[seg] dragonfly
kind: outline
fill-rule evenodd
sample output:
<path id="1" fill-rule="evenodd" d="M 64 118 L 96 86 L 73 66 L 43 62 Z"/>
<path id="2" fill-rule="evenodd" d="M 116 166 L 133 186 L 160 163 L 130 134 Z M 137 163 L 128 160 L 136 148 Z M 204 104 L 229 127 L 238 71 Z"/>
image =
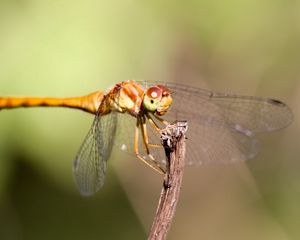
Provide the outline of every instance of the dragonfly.
<path id="1" fill-rule="evenodd" d="M 6 109 L 22 107 L 65 107 L 79 109 L 95 115 L 94 120 L 75 158 L 73 165 L 73 170 L 76 184 L 81 194 L 87 196 L 91 195 L 98 191 L 103 185 L 106 174 L 108 160 L 114 147 L 135 155 L 140 160 L 159 173 L 164 174 L 166 170 L 165 153 L 160 140 L 161 131 L 169 124 L 177 120 L 183 120 L 188 121 L 189 127 L 187 138 L 186 165 L 198 165 L 210 163 L 232 163 L 253 158 L 257 155 L 260 145 L 256 135 L 281 129 L 287 126 L 292 122 L 293 116 L 291 109 L 283 102 L 275 99 L 219 93 L 183 84 L 149 81 L 142 81 L 128 80 L 116 84 L 106 91 L 97 91 L 81 97 L 60 98 L 38 97 L 0 97 L 0 109 Z"/>

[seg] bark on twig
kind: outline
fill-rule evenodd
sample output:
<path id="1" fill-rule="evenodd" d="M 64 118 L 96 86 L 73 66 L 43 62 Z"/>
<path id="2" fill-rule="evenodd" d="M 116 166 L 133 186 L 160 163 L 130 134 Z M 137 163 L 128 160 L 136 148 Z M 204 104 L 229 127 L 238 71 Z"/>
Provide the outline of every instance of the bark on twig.
<path id="1" fill-rule="evenodd" d="M 178 121 L 173 124 L 168 125 L 163 131 L 161 138 L 165 150 L 167 163 L 167 170 L 164 179 L 163 187 L 161 193 L 155 217 L 149 235 L 148 240 L 162 240 L 166 239 L 167 234 L 170 228 L 171 223 L 174 215 L 179 197 L 183 174 L 184 165 L 185 147 L 185 133 L 187 129 L 187 121 Z"/>

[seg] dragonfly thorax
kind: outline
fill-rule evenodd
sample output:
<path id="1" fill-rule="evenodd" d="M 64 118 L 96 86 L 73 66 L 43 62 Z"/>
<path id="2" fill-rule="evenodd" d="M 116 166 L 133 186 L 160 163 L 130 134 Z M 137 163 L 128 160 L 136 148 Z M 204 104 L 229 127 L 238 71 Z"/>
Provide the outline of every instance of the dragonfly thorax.
<path id="1" fill-rule="evenodd" d="M 106 96 L 110 101 L 109 108 L 122 113 L 128 113 L 134 116 L 142 115 L 145 111 L 160 116 L 164 115 L 167 111 L 172 103 L 172 99 L 171 94 L 169 89 L 162 85 L 158 85 L 150 87 L 146 89 L 142 86 L 136 82 L 132 80 L 128 80 L 117 85 L 112 90 L 108 92 Z"/>
<path id="2" fill-rule="evenodd" d="M 129 80 L 119 84 L 107 94 L 109 97 L 110 107 L 116 111 L 123 113 L 128 113 L 134 116 L 140 115 L 141 111 L 141 107 L 144 94 L 144 89 L 138 84 L 134 81 L 133 80 Z"/>

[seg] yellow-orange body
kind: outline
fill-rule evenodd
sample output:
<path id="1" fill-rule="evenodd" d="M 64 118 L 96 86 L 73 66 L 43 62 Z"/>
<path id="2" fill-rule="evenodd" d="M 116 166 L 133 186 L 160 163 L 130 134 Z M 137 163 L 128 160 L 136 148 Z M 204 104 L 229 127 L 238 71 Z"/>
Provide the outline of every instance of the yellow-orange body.
<path id="1" fill-rule="evenodd" d="M 41 97 L 0 97 L 0 110 L 5 109 L 23 107 L 36 107 L 40 106 L 53 107 L 65 107 L 79 109 L 94 114 L 104 115 L 114 110 L 123 113 L 128 113 L 135 117 L 140 113 L 143 100 L 146 90 L 139 84 L 133 80 L 128 80 L 117 84 L 112 88 L 106 92 L 100 91 L 94 92 L 84 96 L 78 97 L 61 98 Z M 163 99 L 160 111 L 163 112 L 168 108 L 172 101 L 171 96 Z"/>
<path id="2" fill-rule="evenodd" d="M 94 92 L 84 96 L 78 97 L 61 98 L 41 97 L 0 97 L 0 109 L 5 109 L 23 107 L 36 107 L 40 106 L 53 107 L 66 107 L 78 109 L 94 114 L 96 114 L 101 104 L 100 114 L 105 114 L 109 112 L 114 109 L 120 112 L 128 112 L 133 115 L 135 115 L 139 112 L 143 97 L 144 93 L 144 89 L 138 84 L 134 80 L 129 80 L 116 85 L 106 93 L 100 91 Z M 118 101 L 115 99 L 118 98 Z"/>
<path id="3" fill-rule="evenodd" d="M 75 108 L 83 110 L 92 113 L 96 113 L 99 105 L 101 102 L 104 96 L 103 92 L 95 92 L 88 95 L 80 97 L 61 98 L 39 97 L 0 97 L 0 109 L 5 109 L 23 107 L 36 107 L 40 106 L 55 107 L 64 107 Z"/>

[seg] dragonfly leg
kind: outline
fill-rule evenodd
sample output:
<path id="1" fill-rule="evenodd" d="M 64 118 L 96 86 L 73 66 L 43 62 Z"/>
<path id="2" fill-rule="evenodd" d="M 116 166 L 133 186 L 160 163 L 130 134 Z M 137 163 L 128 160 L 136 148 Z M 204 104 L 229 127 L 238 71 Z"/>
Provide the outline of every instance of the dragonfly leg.
<path id="1" fill-rule="evenodd" d="M 160 134 L 161 134 L 161 129 L 153 119 L 151 115 L 147 112 L 146 111 L 146 116 L 149 122 L 151 127 Z M 160 122 L 164 125 L 166 126 L 170 124 L 169 122 L 155 115 L 152 116 L 154 117 Z"/>
<path id="2" fill-rule="evenodd" d="M 149 140 L 147 128 L 146 123 L 146 118 L 144 115 L 142 118 L 142 126 L 141 130 L 142 130 L 143 141 L 145 148 L 146 152 L 148 156 L 151 160 L 154 165 L 158 168 L 164 172 L 165 172 L 165 171 L 156 160 L 150 152 L 149 147 Z"/>
<path id="3" fill-rule="evenodd" d="M 154 115 L 154 117 L 166 126 L 170 124 L 171 123 L 167 121 L 160 117 L 156 115 Z"/>
<path id="4" fill-rule="evenodd" d="M 151 127 L 157 132 L 160 134 L 161 133 L 161 129 L 159 127 L 152 118 L 150 114 L 148 113 L 146 113 L 146 115 Z"/>
<path id="5" fill-rule="evenodd" d="M 143 140 L 143 144 L 146 152 L 148 156 L 149 154 L 150 156 L 150 152 L 148 146 L 149 143 L 147 142 L 149 141 L 148 138 L 147 128 L 146 127 L 145 120 L 144 116 L 142 117 L 141 118 L 141 131 Z"/>
<path id="6" fill-rule="evenodd" d="M 145 139 L 145 137 L 143 127 L 142 128 L 143 139 L 147 154 L 151 161 L 151 163 L 150 163 L 139 154 L 139 149 L 138 145 L 140 121 L 141 121 L 138 117 L 137 124 L 135 130 L 135 131 L 134 150 L 136 155 L 138 158 L 140 160 L 147 165 L 161 174 L 165 174 L 165 170 L 156 162 L 154 158 L 149 152 L 149 150 L 146 143 L 147 143 L 148 139 Z M 146 134 L 147 136 L 147 133 Z"/>

